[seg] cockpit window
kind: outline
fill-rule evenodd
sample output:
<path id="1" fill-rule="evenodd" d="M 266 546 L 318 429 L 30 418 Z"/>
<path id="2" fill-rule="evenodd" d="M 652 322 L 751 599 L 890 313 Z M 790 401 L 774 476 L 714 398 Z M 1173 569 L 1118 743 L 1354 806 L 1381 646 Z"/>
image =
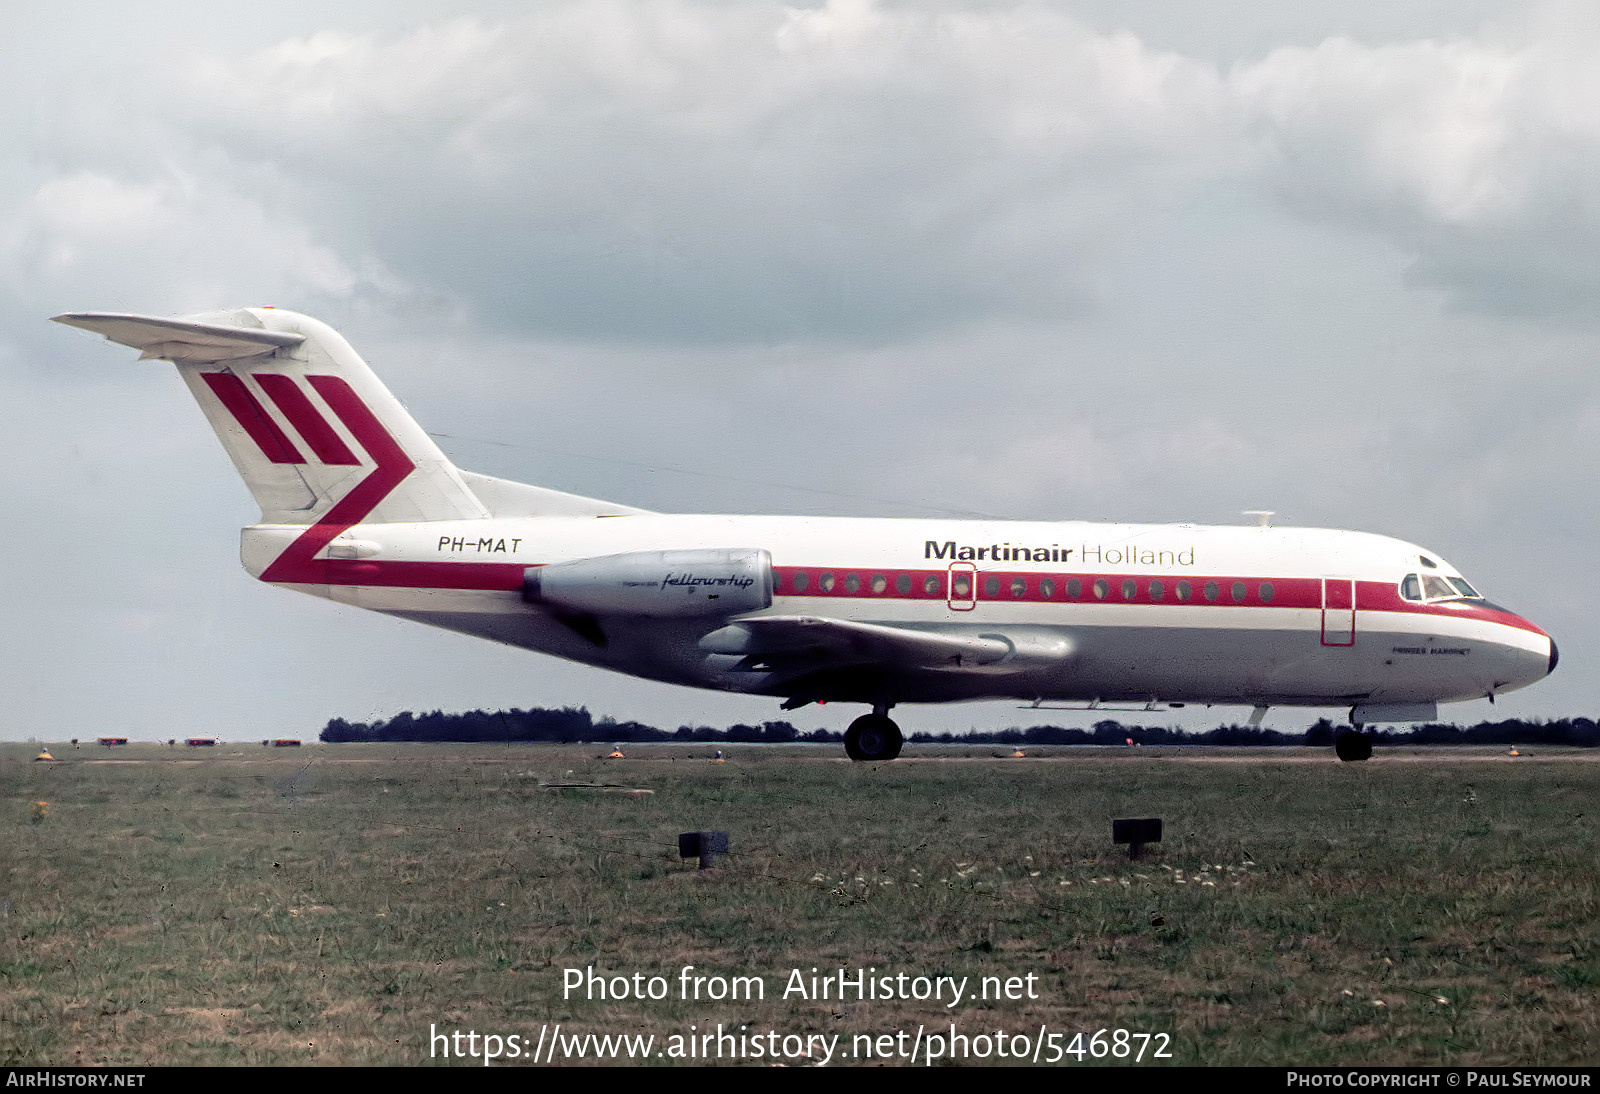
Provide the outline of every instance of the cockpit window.
<path id="1" fill-rule="evenodd" d="M 1423 576 L 1423 583 L 1425 594 L 1429 600 L 1439 599 L 1454 598 L 1460 595 L 1450 584 L 1441 577 L 1430 574 Z"/>
<path id="2" fill-rule="evenodd" d="M 1483 600 L 1483 596 L 1462 578 L 1426 574 L 1420 576 L 1414 573 L 1404 576 L 1400 586 L 1400 592 L 1403 599 L 1414 602 L 1470 599 Z"/>

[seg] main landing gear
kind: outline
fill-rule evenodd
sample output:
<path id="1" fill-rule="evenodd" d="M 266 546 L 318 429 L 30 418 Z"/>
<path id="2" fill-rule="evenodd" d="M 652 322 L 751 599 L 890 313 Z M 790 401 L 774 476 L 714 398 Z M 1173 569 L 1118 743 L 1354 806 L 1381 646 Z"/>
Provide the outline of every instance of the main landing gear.
<path id="1" fill-rule="evenodd" d="M 1353 762 L 1369 760 L 1373 750 L 1372 737 L 1367 734 L 1357 730 L 1340 732 L 1335 741 L 1336 756 L 1342 761 Z"/>
<path id="2" fill-rule="evenodd" d="M 881 762 L 895 759 L 900 753 L 903 743 L 903 737 L 899 728 L 887 715 L 888 706 L 882 706 L 852 722 L 845 734 L 845 748 L 851 760 L 865 762 Z"/>

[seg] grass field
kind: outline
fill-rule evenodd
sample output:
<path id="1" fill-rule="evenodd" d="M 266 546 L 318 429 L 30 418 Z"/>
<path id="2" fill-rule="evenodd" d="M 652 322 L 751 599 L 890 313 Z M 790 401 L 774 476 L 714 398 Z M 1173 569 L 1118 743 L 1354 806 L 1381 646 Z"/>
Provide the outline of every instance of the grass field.
<path id="1" fill-rule="evenodd" d="M 15 1064 L 440 1063 L 429 1029 L 530 1038 L 560 1022 L 563 1034 L 679 1035 L 714 1030 L 837 1037 L 836 1063 L 867 1037 L 909 1031 L 1016 1036 L 1119 1029 L 1168 1036 L 1172 1062 L 1190 1064 L 1593 1064 L 1600 1060 L 1599 762 L 1593 753 L 1381 752 L 1371 764 L 1344 765 L 1314 750 L 1044 750 L 1025 759 L 998 758 L 999 749 L 914 749 L 892 765 L 850 765 L 831 749 L 730 747 L 728 764 L 709 763 L 710 747 L 637 746 L 626 760 L 601 761 L 604 746 L 395 746 L 55 748 L 58 764 L 30 763 L 36 747 L 0 745 L 7 834 L 0 860 L 0 1062 Z M 833 973 L 971 978 L 959 1007 L 932 1000 L 783 998 L 791 971 Z M 609 976 L 662 976 L 663 1000 L 563 998 L 564 970 L 592 968 Z M 1163 816 L 1166 840 L 1137 863 L 1109 841 L 1111 817 Z M 701 977 L 761 977 L 762 1000 L 684 1000 L 681 968 Z M 677 832 L 726 828 L 735 854 L 705 873 L 677 857 Z M 1032 974 L 1035 998 L 974 1000 L 982 977 L 1015 978 L 1014 995 Z M 548 782 L 616 783 L 652 794 L 546 788 Z"/>

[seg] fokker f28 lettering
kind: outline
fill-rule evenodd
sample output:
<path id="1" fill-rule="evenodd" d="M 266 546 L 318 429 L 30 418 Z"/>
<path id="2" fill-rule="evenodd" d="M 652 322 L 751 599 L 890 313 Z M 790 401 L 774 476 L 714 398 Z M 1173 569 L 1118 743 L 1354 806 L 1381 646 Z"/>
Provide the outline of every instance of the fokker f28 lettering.
<path id="1" fill-rule="evenodd" d="M 454 466 L 340 335 L 323 323 L 286 310 L 241 309 L 180 318 L 80 312 L 55 318 L 175 364 L 262 510 L 261 521 L 242 530 L 242 563 L 255 578 L 301 592 L 653 680 L 782 699 L 785 710 L 824 700 L 868 705 L 846 732 L 846 751 L 857 761 L 895 758 L 903 738 L 888 713 L 896 704 L 1004 698 L 1039 703 L 1246 704 L 1259 716 L 1270 706 L 1347 707 L 1356 730 L 1338 741 L 1342 758 L 1370 755 L 1364 724 L 1434 719 L 1438 703 L 1492 697 L 1543 679 L 1557 664 L 1556 644 L 1535 624 L 1488 601 L 1436 552 L 1380 535 L 1324 529 L 662 514 L 464 471 Z"/>

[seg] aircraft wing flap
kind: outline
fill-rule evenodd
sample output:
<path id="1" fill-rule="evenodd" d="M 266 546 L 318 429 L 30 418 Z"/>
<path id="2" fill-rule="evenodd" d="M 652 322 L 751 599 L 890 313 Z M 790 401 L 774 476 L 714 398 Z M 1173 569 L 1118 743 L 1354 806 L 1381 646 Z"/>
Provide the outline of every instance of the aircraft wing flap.
<path id="1" fill-rule="evenodd" d="M 700 647 L 710 653 L 743 655 L 749 660 L 763 663 L 809 659 L 902 668 L 941 668 L 988 665 L 1004 660 L 1014 652 L 1014 645 L 999 636 L 956 634 L 814 616 L 764 616 L 743 620 L 712 632 L 700 641 Z"/>
<path id="2" fill-rule="evenodd" d="M 144 315 L 102 312 L 79 312 L 54 316 L 53 321 L 101 334 L 108 340 L 140 350 L 143 358 L 215 362 L 257 356 L 300 344 L 306 337 L 302 334 Z"/>

